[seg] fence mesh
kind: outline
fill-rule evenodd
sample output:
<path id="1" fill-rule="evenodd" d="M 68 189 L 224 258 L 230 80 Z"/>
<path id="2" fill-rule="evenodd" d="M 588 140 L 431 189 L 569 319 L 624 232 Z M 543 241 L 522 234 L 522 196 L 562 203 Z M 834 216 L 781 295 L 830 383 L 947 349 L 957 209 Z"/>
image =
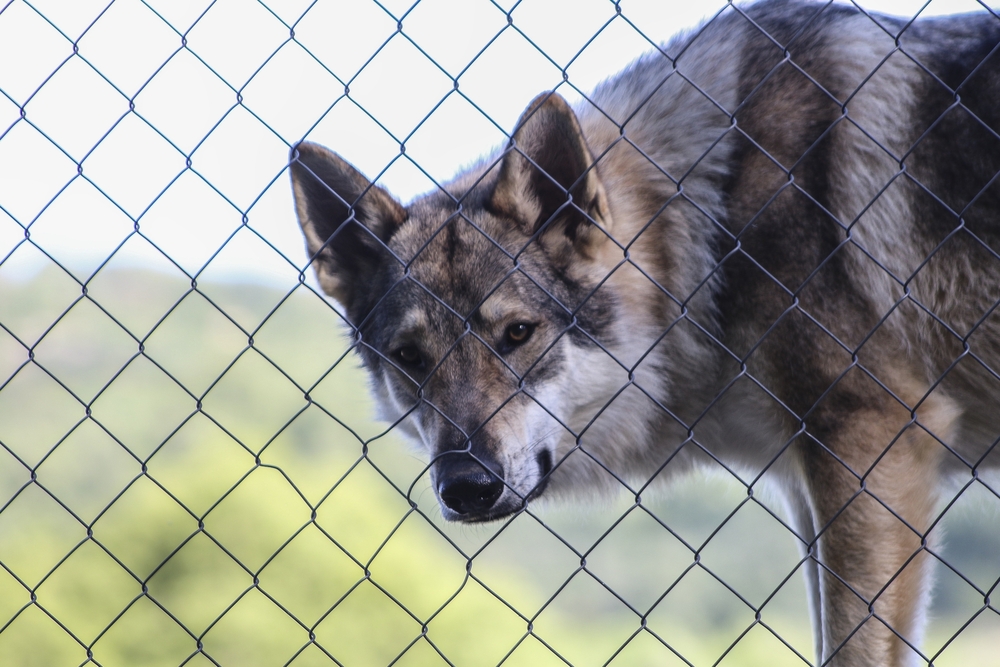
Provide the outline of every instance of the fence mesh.
<path id="1" fill-rule="evenodd" d="M 429 483 L 427 462 L 375 418 L 343 318 L 322 295 L 302 248 L 288 183 L 289 148 L 304 137 L 331 146 L 403 198 L 439 187 L 458 165 L 505 143 L 521 109 L 536 93 L 553 88 L 573 100 L 687 23 L 740 10 L 732 5 L 692 9 L 682 3 L 398 0 L 351 2 L 288 0 L 10 1 L 0 9 L 0 408 L 0 665 L 561 665 L 816 665 L 800 555 L 782 505 L 721 464 L 711 474 L 686 477 L 652 498 L 624 492 L 581 508 L 541 502 L 502 522 L 471 527 L 445 523 Z M 936 665 L 997 665 L 998 609 L 990 599 L 1000 578 L 1000 499 L 996 484 L 974 470 L 943 506 L 933 530 L 949 537 L 934 553 L 937 580 L 923 659 Z M 936 2 L 903 7 L 910 14 L 955 11 Z"/>

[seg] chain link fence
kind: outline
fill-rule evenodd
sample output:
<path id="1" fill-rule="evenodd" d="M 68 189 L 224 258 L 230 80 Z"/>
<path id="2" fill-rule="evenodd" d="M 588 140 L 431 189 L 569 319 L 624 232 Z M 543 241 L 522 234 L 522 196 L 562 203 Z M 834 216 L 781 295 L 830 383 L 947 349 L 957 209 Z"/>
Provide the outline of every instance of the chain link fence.
<path id="1" fill-rule="evenodd" d="M 504 144 L 524 105 L 539 91 L 555 89 L 572 101 L 676 31 L 734 7 L 652 2 L 228 0 L 10 1 L 0 8 L 0 421 L 0 664 L 13 666 L 488 665 L 816 665 L 800 557 L 779 501 L 748 492 L 748 481 L 720 465 L 712 474 L 689 476 L 655 497 L 611 496 L 585 507 L 540 503 L 504 522 L 469 527 L 442 522 L 424 461 L 373 417 L 366 384 L 340 315 L 321 294 L 302 248 L 288 183 L 288 150 L 303 137 L 328 145 L 404 199 L 447 182 L 455 167 Z M 1000 618 L 991 597 L 1000 578 L 1000 495 L 984 476 L 960 486 L 933 528 L 949 538 L 935 554 L 938 576 L 924 656 L 935 665 L 996 665 Z M 937 0 L 894 8 L 911 16 L 967 9 Z"/>

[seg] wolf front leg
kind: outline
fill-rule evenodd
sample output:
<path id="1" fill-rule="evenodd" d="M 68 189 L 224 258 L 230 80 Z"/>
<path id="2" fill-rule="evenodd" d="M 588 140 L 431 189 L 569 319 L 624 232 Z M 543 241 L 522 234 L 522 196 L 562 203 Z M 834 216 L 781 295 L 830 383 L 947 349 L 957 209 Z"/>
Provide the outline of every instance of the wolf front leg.
<path id="1" fill-rule="evenodd" d="M 839 406 L 837 410 L 820 407 L 806 424 L 816 426 L 803 449 L 803 466 L 818 544 L 817 556 L 819 621 L 818 664 L 833 667 L 913 667 L 924 663 L 920 653 L 932 581 L 933 556 L 928 553 L 928 537 L 936 512 L 941 460 L 947 451 L 944 446 L 957 412 L 948 399 L 929 397 L 919 392 L 902 392 L 914 402 L 904 405 L 886 392 L 876 400 L 866 401 L 862 407 L 848 397 L 823 403 Z"/>
<path id="2" fill-rule="evenodd" d="M 817 528 L 811 500 L 801 487 L 786 490 L 786 504 L 791 524 L 796 533 L 800 553 L 804 560 L 801 568 L 805 581 L 807 602 L 809 606 L 811 624 L 814 636 L 815 657 L 819 658 L 824 655 L 823 644 L 820 584 L 818 561 Z"/>

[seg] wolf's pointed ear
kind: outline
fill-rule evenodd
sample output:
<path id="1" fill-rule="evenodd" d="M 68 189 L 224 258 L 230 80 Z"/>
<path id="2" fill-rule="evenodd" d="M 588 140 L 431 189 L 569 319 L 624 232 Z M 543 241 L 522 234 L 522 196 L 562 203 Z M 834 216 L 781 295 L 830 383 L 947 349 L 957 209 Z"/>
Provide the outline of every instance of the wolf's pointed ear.
<path id="1" fill-rule="evenodd" d="M 607 228 L 610 218 L 605 190 L 594 165 L 594 160 L 575 113 L 560 95 L 550 91 L 536 97 L 521 116 L 501 163 L 497 184 L 490 200 L 493 210 L 518 220 L 526 234 L 532 235 L 540 232 L 541 241 L 560 255 L 572 249 L 589 255 L 597 243 L 607 238 L 606 233 L 595 227 L 594 221 Z"/>
<path id="2" fill-rule="evenodd" d="M 290 170 L 297 215 L 305 236 L 307 249 L 323 290 L 351 311 L 356 294 L 355 285 L 365 282 L 374 272 L 378 263 L 388 256 L 385 244 L 393 233 L 406 219 L 406 211 L 386 190 L 374 185 L 352 166 L 336 154 L 317 144 L 302 142 L 292 148 L 290 159 Z"/>

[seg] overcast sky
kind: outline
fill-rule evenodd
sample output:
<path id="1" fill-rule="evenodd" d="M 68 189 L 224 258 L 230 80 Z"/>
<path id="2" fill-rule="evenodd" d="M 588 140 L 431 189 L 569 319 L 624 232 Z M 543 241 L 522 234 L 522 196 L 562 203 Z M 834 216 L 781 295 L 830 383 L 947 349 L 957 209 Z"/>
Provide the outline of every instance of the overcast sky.
<path id="1" fill-rule="evenodd" d="M 38 0 L 29 3 L 16 0 L 0 9 L 0 14 L 0 145 L 0 258 L 0 280 L 26 278 L 50 261 L 37 247 L 23 243 L 27 224 L 33 242 L 84 280 L 113 253 L 108 268 L 139 266 L 181 274 L 177 266 L 204 279 L 253 279 L 292 285 L 305 258 L 293 213 L 286 173 L 288 146 L 304 137 L 330 146 L 406 201 L 502 143 L 526 103 L 539 92 L 556 87 L 571 100 L 652 47 L 724 7 L 725 2 L 694 0 L 622 0 L 620 16 L 609 0 L 523 0 L 507 15 L 513 0 L 395 0 L 267 0 L 146 0 Z M 980 7 L 974 0 L 874 0 L 863 5 L 871 10 L 910 16 L 972 11 Z M 133 234 L 136 219 L 145 238 Z"/>

